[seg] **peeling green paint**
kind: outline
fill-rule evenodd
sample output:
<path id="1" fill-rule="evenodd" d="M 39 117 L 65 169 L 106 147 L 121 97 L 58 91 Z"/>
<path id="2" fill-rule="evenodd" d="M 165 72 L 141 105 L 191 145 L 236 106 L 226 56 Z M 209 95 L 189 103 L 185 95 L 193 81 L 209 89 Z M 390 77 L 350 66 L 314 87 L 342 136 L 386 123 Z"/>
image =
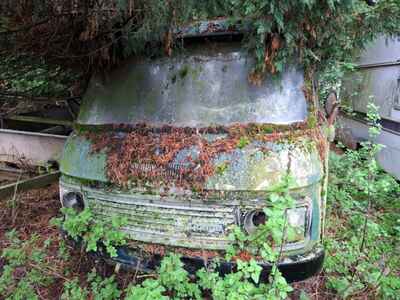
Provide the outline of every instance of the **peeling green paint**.
<path id="1" fill-rule="evenodd" d="M 108 182 L 106 175 L 106 155 L 104 152 L 98 153 L 92 153 L 91 148 L 91 143 L 83 136 L 72 134 L 67 140 L 65 144 L 63 154 L 60 163 L 60 170 L 63 174 L 83 179 L 84 180 L 91 180 L 103 182 Z"/>

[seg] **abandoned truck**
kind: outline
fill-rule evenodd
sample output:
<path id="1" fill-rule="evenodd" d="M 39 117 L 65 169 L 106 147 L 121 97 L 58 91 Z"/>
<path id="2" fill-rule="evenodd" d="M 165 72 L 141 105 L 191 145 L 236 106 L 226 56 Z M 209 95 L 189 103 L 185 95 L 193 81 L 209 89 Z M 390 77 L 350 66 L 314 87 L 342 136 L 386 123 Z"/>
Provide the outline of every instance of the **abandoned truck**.
<path id="1" fill-rule="evenodd" d="M 297 204 L 286 211 L 288 223 L 297 233 L 285 241 L 278 267 L 289 281 L 301 280 L 318 273 L 323 264 L 324 252 L 321 242 L 324 222 L 327 178 L 327 118 L 318 108 L 314 89 L 310 80 L 306 80 L 300 68 L 288 67 L 276 81 L 268 77 L 259 84 L 252 83 L 249 76 L 254 66 L 254 59 L 241 48 L 240 35 L 217 24 L 201 23 L 181 33 L 185 48 L 176 51 L 172 56 L 149 59 L 134 58 L 106 76 L 94 76 L 87 91 L 72 135 L 67 140 L 61 161 L 60 198 L 63 206 L 78 209 L 89 208 L 98 219 L 102 220 L 112 215 L 126 218 L 127 222 L 122 228 L 129 238 L 127 245 L 118 248 L 117 255 L 109 260 L 124 266 L 150 271 L 157 267 L 166 251 L 178 252 L 188 271 L 193 272 L 218 258 L 220 274 L 226 274 L 235 268 L 235 261 L 224 261 L 224 253 L 232 242 L 229 235 L 233 226 L 240 226 L 244 234 L 251 234 L 265 219 L 264 208 L 268 206 L 267 196 L 283 179 L 291 176 L 293 183 L 288 189 Z M 263 268 L 261 278 L 265 280 L 272 266 L 269 261 L 256 260 Z"/>

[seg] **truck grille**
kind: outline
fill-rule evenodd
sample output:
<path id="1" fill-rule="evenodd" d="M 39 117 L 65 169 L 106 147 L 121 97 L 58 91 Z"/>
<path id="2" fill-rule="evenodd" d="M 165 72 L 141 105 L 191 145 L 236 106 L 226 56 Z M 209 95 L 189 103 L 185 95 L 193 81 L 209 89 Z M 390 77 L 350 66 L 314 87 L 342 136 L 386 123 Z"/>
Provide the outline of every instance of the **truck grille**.
<path id="1" fill-rule="evenodd" d="M 86 203 L 98 218 L 106 218 L 114 215 L 124 217 L 129 221 L 123 229 L 129 236 L 133 240 L 174 246 L 215 250 L 222 250 L 226 248 L 229 243 L 227 236 L 229 227 L 235 223 L 235 214 L 236 210 L 235 206 L 224 205 L 207 203 L 199 201 L 180 201 L 170 198 L 150 195 L 132 194 L 110 193 L 92 189 L 84 188 L 84 194 Z"/>

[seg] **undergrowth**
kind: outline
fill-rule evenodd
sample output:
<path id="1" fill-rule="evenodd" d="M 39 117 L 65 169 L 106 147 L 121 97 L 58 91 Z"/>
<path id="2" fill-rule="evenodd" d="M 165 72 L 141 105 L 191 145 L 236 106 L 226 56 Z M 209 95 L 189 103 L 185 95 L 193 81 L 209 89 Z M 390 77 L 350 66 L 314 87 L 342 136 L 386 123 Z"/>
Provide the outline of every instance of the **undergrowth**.
<path id="1" fill-rule="evenodd" d="M 122 290 L 118 287 L 114 277 L 102 277 L 93 272 L 89 273 L 83 284 L 80 278 L 69 278 L 64 281 L 64 288 L 60 299 L 115 299 L 119 298 L 130 299 L 204 299 L 207 295 L 215 299 L 286 299 L 292 289 L 278 269 L 277 264 L 281 256 L 282 245 L 291 232 L 287 225 L 286 218 L 286 209 L 294 205 L 294 200 L 289 196 L 288 189 L 289 182 L 285 181 L 283 185 L 277 187 L 275 191 L 268 196 L 270 207 L 263 209 L 268 218 L 266 222 L 258 227 L 254 235 L 245 235 L 238 226 L 233 228 L 231 236 L 233 246 L 227 251 L 226 260 L 234 259 L 237 265 L 235 272 L 220 277 L 217 270 L 218 262 L 211 268 L 199 270 L 193 277 L 185 269 L 179 255 L 172 253 L 166 255 L 156 273 L 149 278 L 131 285 Z M 79 213 L 69 209 L 63 209 L 65 220 L 58 219 L 54 223 L 61 227 L 69 236 L 82 244 L 87 252 L 93 252 L 104 246 L 109 256 L 116 256 L 116 247 L 126 244 L 125 236 L 119 229 L 124 224 L 111 217 L 108 223 L 96 219 L 90 210 L 86 209 Z M 6 262 L 0 282 L 0 291 L 10 299 L 39 299 L 35 287 L 51 284 L 52 276 L 47 273 L 26 273 L 24 281 L 20 281 L 23 285 L 16 283 L 22 278 L 14 276 L 13 268 L 30 265 L 30 259 L 46 268 L 45 262 L 39 259 L 45 255 L 40 249 L 35 250 L 42 254 L 37 257 L 21 251 L 20 241 L 16 239 L 10 239 L 11 245 L 3 251 L 2 257 Z M 240 260 L 240 254 L 247 249 L 253 249 L 255 254 L 259 255 L 266 261 L 271 261 L 272 269 L 268 283 L 260 283 L 260 277 L 262 269 L 254 258 Z M 26 247 L 26 249 L 35 249 L 35 247 Z"/>
<path id="2" fill-rule="evenodd" d="M 103 246 L 107 254 L 111 257 L 117 257 L 117 247 L 122 246 L 126 244 L 126 236 L 123 231 L 119 230 L 126 222 L 126 218 L 117 217 L 113 217 L 109 220 L 98 220 L 93 214 L 90 209 L 85 209 L 81 212 L 77 212 L 71 208 L 62 208 L 61 210 L 65 216 L 65 218 L 54 219 L 53 224 L 57 225 L 73 239 L 77 242 L 83 242 L 84 245 L 87 252 L 101 250 L 97 247 Z"/>
<path id="3" fill-rule="evenodd" d="M 325 271 L 327 275 L 327 286 L 342 298 L 354 298 L 368 295 L 372 298 L 393 299 L 398 298 L 400 287 L 400 256 L 398 252 L 400 231 L 400 204 L 398 200 L 400 193 L 400 185 L 395 179 L 380 169 L 375 158 L 382 146 L 369 141 L 362 143 L 360 150 L 347 150 L 343 156 L 332 154 L 330 160 L 331 164 L 330 169 L 331 173 L 328 198 L 330 202 L 328 216 L 328 232 L 330 237 L 325 240 L 325 244 L 328 254 L 325 263 Z M 380 132 L 378 109 L 374 104 L 368 104 L 368 118 L 370 122 L 370 136 L 372 141 Z"/>
<path id="4" fill-rule="evenodd" d="M 127 299 L 202 299 L 208 294 L 214 299 L 285 299 L 292 290 L 278 269 L 277 264 L 281 257 L 281 246 L 289 235 L 291 231 L 286 222 L 286 208 L 294 206 L 294 201 L 288 193 L 289 182 L 285 181 L 282 185 L 277 187 L 273 193 L 269 194 L 268 199 L 270 206 L 263 210 L 267 217 L 266 223 L 259 226 L 254 234 L 248 236 L 238 227 L 233 228 L 231 236 L 232 246 L 228 249 L 225 259 L 229 261 L 234 259 L 237 265 L 236 271 L 227 275 L 220 277 L 216 268 L 218 263 L 212 268 L 199 270 L 194 278 L 185 270 L 179 255 L 172 253 L 164 257 L 155 277 L 147 279 L 140 283 L 129 286 L 123 293 Z M 99 244 L 105 245 L 109 255 L 114 256 L 116 247 L 125 243 L 125 239 L 118 229 L 123 223 L 115 223 L 116 218 L 111 219 L 112 226 L 107 226 L 102 222 L 96 221 L 88 208 L 78 214 L 70 209 L 64 210 L 66 220 L 59 225 L 73 238 L 78 240 L 81 236 L 87 251 L 96 251 Z M 86 298 L 89 294 L 93 294 L 93 275 L 89 275 L 88 280 L 91 284 L 85 289 L 79 287 L 77 281 L 67 282 L 63 296 L 66 299 Z M 240 259 L 240 254 L 248 249 L 253 249 L 253 255 L 259 255 L 266 261 L 272 262 L 272 269 L 268 283 L 260 283 L 261 268 L 252 256 L 247 260 Z M 102 286 L 102 291 L 107 291 L 107 295 L 100 294 L 94 299 L 115 299 L 110 296 L 121 294 L 111 278 L 95 281 L 97 287 Z"/>
<path id="5" fill-rule="evenodd" d="M 44 295 L 43 291 L 49 288 L 52 284 L 56 284 L 60 281 L 68 281 L 66 268 L 60 271 L 55 269 L 54 265 L 61 265 L 69 258 L 65 251 L 63 242 L 58 244 L 59 251 L 53 255 L 49 255 L 51 249 L 59 241 L 52 238 L 44 239 L 37 234 L 33 234 L 27 240 L 20 237 L 21 233 L 11 229 L 6 235 L 8 246 L 2 250 L 0 260 L 0 299 L 11 299 L 15 300 L 36 299 L 42 299 Z"/>

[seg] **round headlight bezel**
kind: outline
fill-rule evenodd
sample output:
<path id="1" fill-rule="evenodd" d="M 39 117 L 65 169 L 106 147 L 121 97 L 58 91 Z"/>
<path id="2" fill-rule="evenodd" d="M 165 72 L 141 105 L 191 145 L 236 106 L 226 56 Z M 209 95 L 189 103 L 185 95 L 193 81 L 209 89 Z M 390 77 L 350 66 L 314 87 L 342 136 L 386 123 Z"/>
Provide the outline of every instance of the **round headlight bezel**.
<path id="1" fill-rule="evenodd" d="M 67 208 L 71 208 L 79 212 L 83 211 L 85 207 L 85 204 L 83 199 L 83 195 L 79 192 L 73 191 L 71 191 L 64 194 L 63 195 L 61 200 L 62 202 L 62 206 Z"/>
<path id="2" fill-rule="evenodd" d="M 243 223 L 243 227 L 245 231 L 249 234 L 254 233 L 260 224 L 264 224 L 266 220 L 266 216 L 264 212 L 263 211 L 259 209 L 255 209 L 247 212 L 244 214 Z"/>

